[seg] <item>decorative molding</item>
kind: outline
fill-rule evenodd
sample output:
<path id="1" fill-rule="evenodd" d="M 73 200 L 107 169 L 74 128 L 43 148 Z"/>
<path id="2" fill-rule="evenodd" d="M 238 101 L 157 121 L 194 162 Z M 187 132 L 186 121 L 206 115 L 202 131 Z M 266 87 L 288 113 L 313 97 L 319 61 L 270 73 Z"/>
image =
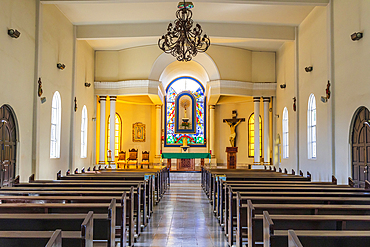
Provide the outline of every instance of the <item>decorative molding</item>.
<path id="1" fill-rule="evenodd" d="M 158 86 L 160 85 L 160 81 L 148 80 L 127 80 L 129 81 L 107 82 L 94 82 L 95 92 L 96 95 L 123 95 L 146 94 L 153 94 L 158 95 Z"/>
<path id="2" fill-rule="evenodd" d="M 215 80 L 207 83 L 210 85 L 209 91 L 208 91 L 210 95 L 227 95 L 250 96 L 260 96 L 262 95 L 266 97 L 271 96 L 275 96 L 276 94 L 277 83 L 273 82 L 273 83 L 269 82 L 259 83 L 238 81 L 224 80 Z"/>

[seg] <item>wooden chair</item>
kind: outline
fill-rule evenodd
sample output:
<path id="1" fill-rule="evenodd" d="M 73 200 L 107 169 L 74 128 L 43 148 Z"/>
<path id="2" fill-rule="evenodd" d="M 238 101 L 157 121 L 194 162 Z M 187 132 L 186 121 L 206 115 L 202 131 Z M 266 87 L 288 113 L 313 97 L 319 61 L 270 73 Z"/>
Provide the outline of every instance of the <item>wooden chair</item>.
<path id="1" fill-rule="evenodd" d="M 118 156 L 117 167 L 119 169 L 124 169 L 126 166 L 126 152 L 124 151 L 120 151 Z"/>
<path id="2" fill-rule="evenodd" d="M 127 160 L 127 168 L 130 168 L 130 165 L 135 165 L 137 169 L 138 167 L 138 150 L 133 148 L 131 149 L 129 149 L 129 154 Z"/>
<path id="3" fill-rule="evenodd" d="M 149 170 L 149 151 L 143 151 L 142 154 L 141 168 L 144 168 L 145 165 Z"/>

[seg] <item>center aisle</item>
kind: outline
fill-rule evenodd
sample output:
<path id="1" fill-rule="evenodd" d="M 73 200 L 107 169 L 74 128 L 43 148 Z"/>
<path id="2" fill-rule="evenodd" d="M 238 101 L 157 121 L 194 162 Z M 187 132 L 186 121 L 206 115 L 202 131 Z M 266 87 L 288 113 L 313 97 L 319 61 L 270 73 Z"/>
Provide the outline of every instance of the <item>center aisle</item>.
<path id="1" fill-rule="evenodd" d="M 189 247 L 193 246 L 210 247 L 214 246 L 221 247 L 228 247 L 227 240 L 212 212 L 212 209 L 205 194 L 200 185 L 200 173 L 170 173 L 171 185 L 168 189 L 158 205 L 155 206 L 153 214 L 148 225 L 141 234 L 135 246 L 153 246 L 160 247 L 164 246 Z"/>

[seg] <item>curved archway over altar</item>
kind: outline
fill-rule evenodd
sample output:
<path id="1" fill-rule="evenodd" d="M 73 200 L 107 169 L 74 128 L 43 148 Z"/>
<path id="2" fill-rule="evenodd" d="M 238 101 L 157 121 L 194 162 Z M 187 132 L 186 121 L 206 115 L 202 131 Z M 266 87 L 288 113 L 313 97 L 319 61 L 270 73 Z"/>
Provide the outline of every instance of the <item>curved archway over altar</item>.
<path id="1" fill-rule="evenodd" d="M 220 76 L 219 71 L 215 63 L 211 57 L 207 54 L 205 53 L 200 53 L 195 57 L 194 56 L 193 61 L 196 62 L 202 66 L 205 70 L 208 76 L 209 80 L 209 81 L 216 80 L 220 79 Z M 153 64 L 149 77 L 149 80 L 154 80 L 159 81 L 163 71 L 165 70 L 167 66 L 176 61 L 177 61 L 174 57 L 168 54 L 164 53 L 163 52 L 156 60 Z"/>

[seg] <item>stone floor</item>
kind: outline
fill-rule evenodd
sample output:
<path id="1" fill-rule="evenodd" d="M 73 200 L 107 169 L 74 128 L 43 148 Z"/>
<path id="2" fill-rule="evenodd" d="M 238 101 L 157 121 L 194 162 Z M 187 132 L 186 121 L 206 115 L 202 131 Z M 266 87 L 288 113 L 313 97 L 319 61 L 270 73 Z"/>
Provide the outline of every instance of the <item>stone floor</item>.
<path id="1" fill-rule="evenodd" d="M 189 247 L 197 246 L 204 247 L 228 247 L 227 240 L 212 212 L 212 209 L 206 196 L 200 185 L 200 173 L 177 173 L 170 173 L 171 185 L 158 205 L 154 207 L 153 215 L 148 225 L 141 234 L 135 246 L 153 246 L 160 247 L 164 246 Z"/>

